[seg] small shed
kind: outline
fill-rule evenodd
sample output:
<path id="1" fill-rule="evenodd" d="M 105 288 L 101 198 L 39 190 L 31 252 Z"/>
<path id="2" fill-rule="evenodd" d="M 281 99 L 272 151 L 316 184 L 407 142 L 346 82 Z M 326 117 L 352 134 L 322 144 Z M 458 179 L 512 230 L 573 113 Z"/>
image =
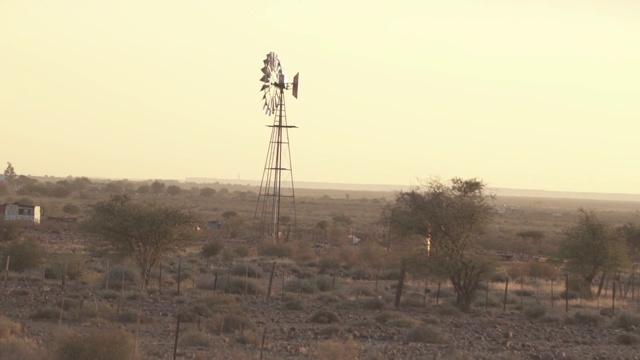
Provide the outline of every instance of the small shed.
<path id="1" fill-rule="evenodd" d="M 2 219 L 6 221 L 31 221 L 35 223 L 40 223 L 41 215 L 41 207 L 37 205 L 31 205 L 21 204 L 16 202 L 14 203 L 7 203 L 0 205 L 0 216 L 2 216 Z"/>

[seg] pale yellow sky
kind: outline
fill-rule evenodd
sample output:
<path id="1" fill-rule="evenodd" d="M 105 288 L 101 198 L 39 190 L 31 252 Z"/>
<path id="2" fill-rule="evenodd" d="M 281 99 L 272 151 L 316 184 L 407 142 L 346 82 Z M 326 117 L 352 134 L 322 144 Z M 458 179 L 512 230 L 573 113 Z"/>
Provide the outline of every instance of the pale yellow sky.
<path id="1" fill-rule="evenodd" d="M 429 177 L 479 177 L 493 187 L 605 192 L 640 193 L 640 171 L 636 158 L 640 153 L 640 46 L 640 2 L 633 0 L 404 0 L 396 1 L 280 0 L 176 1 L 0 0 L 0 162 L 11 161 L 20 174 L 148 179 L 180 179 L 198 177 L 261 179 L 272 119 L 262 113 L 259 72 L 266 53 L 276 51 L 289 77 L 300 71 L 300 99 L 287 98 L 288 123 L 300 127 L 290 132 L 294 179 L 304 181 L 408 185 Z"/>

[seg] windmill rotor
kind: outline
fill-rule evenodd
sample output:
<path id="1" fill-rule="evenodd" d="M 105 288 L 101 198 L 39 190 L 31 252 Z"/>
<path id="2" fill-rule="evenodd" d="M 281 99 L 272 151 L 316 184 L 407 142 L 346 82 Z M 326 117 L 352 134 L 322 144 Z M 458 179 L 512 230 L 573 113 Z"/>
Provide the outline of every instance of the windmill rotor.
<path id="1" fill-rule="evenodd" d="M 297 98 L 298 92 L 298 82 L 299 74 L 295 74 L 293 83 L 287 83 L 285 74 L 284 74 L 281 63 L 277 55 L 273 52 L 269 52 L 263 62 L 263 66 L 261 70 L 262 74 L 260 80 L 263 84 L 260 91 L 263 91 L 263 109 L 268 116 L 275 114 L 277 108 L 282 100 L 284 90 L 293 89 L 293 94 L 295 98 Z"/>

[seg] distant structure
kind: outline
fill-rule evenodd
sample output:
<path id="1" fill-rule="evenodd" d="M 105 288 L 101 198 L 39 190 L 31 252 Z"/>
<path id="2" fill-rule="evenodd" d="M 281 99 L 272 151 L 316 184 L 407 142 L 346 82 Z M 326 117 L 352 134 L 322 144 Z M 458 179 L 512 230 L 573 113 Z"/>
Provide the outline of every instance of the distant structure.
<path id="1" fill-rule="evenodd" d="M 262 238 L 272 237 L 276 241 L 282 238 L 288 238 L 290 234 L 295 233 L 296 227 L 295 192 L 294 188 L 288 130 L 295 127 L 287 124 L 284 90 L 292 90 L 292 95 L 297 99 L 299 74 L 294 75 L 293 82 L 288 82 L 282 68 L 280 61 L 275 53 L 271 51 L 263 62 L 262 75 L 263 108 L 268 116 L 274 116 L 273 124 L 268 126 L 272 128 L 264 169 L 253 222 L 253 235 Z"/>
<path id="2" fill-rule="evenodd" d="M 0 215 L 4 221 L 30 221 L 36 223 L 40 223 L 41 215 L 41 207 L 36 205 L 27 205 L 16 202 L 14 203 L 7 203 L 0 205 Z"/>

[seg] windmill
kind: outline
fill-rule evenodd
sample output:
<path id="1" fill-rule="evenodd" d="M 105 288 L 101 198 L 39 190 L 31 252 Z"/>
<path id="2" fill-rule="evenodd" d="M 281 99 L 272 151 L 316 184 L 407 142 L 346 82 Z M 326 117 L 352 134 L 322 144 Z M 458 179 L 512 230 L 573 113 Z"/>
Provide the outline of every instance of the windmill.
<path id="1" fill-rule="evenodd" d="M 263 108 L 267 116 L 273 116 L 273 124 L 268 126 L 272 129 L 253 222 L 253 233 L 261 238 L 272 237 L 277 241 L 286 233 L 287 235 L 295 231 L 296 224 L 295 197 L 288 130 L 295 127 L 287 124 L 285 101 L 285 92 L 290 90 L 296 99 L 298 95 L 298 86 L 299 74 L 295 75 L 292 82 L 288 82 L 276 53 L 270 51 L 263 62 L 262 75 Z"/>

